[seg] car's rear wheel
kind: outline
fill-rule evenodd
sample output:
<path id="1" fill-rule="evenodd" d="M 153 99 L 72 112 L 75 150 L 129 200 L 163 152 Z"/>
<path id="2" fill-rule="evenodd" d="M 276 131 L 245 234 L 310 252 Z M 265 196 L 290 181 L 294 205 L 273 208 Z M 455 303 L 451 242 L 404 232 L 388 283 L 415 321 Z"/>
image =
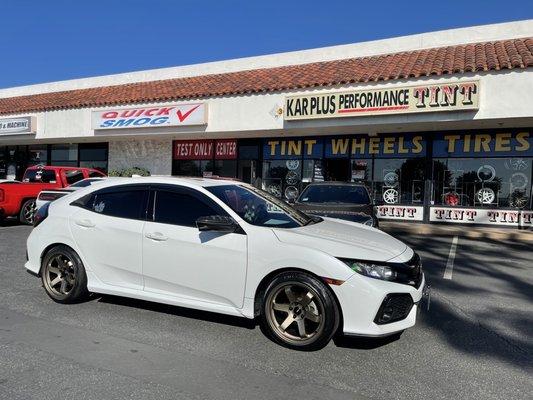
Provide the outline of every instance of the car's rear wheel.
<path id="1" fill-rule="evenodd" d="M 299 350 L 317 350 L 326 346 L 336 332 L 339 324 L 339 311 L 334 298 L 328 287 L 319 279 L 309 274 L 296 272 L 285 272 L 278 275 L 271 281 L 264 293 L 261 312 L 261 324 L 264 332 L 274 341 L 286 347 Z"/>
<path id="2" fill-rule="evenodd" d="M 34 199 L 27 199 L 23 204 L 20 211 L 19 216 L 19 220 L 22 224 L 31 225 L 33 224 L 35 212 L 36 212 L 36 200 Z"/>
<path id="3" fill-rule="evenodd" d="M 89 293 L 87 289 L 87 279 L 85 269 L 81 260 L 76 252 L 67 246 L 61 245 L 50 249 L 43 258 L 41 272 L 41 277 L 44 289 L 53 300 L 60 303 L 73 303 L 81 301 L 88 297 Z"/>

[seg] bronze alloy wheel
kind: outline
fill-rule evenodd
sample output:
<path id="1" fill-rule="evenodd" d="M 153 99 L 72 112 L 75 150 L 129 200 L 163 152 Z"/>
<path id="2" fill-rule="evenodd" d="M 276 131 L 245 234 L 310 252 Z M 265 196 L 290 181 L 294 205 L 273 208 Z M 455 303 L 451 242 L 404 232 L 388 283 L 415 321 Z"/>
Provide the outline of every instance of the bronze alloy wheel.
<path id="1" fill-rule="evenodd" d="M 59 254 L 49 259 L 45 266 L 43 273 L 43 281 L 45 288 L 50 294 L 59 299 L 66 298 L 76 285 L 76 267 L 71 259 L 66 254 Z"/>
<path id="2" fill-rule="evenodd" d="M 34 220 L 34 216 L 36 211 L 36 201 L 35 199 L 32 199 L 25 201 L 21 209 L 20 214 L 20 222 L 24 224 L 32 225 Z"/>
<path id="3" fill-rule="evenodd" d="M 285 282 L 280 284 L 271 291 L 266 300 L 266 318 L 271 329 L 281 340 L 290 344 L 299 345 L 305 345 L 313 342 L 320 337 L 324 329 L 324 305 L 319 295 L 310 287 L 305 284 L 297 282 Z"/>

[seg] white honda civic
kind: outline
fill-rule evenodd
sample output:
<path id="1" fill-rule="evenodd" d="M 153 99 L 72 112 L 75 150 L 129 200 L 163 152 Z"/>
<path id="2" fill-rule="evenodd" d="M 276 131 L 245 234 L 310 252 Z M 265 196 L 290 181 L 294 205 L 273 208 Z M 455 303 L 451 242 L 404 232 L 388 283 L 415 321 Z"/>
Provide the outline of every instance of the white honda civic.
<path id="1" fill-rule="evenodd" d="M 403 243 L 383 232 L 364 225 L 347 221 L 306 215 L 271 195 L 246 184 L 214 179 L 148 177 L 113 179 L 78 191 L 43 206 L 35 216 L 35 226 L 27 241 L 28 254 L 27 269 L 40 277 L 47 294 L 58 303 L 77 303 L 92 293 L 111 294 L 249 318 L 257 318 L 263 329 L 275 342 L 294 349 L 311 350 L 324 347 L 335 334 L 366 336 L 386 336 L 413 326 L 425 284 L 419 256 Z"/>

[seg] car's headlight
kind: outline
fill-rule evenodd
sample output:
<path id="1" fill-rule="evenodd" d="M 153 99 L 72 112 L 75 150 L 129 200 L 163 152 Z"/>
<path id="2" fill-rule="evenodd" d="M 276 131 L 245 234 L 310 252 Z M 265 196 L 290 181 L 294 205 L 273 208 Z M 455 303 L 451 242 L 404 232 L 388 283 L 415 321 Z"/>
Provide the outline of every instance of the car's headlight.
<path id="1" fill-rule="evenodd" d="M 394 281 L 397 276 L 397 272 L 390 267 L 390 266 L 351 260 L 342 259 L 343 262 L 351 269 L 355 272 L 372 278 L 390 281 Z"/>

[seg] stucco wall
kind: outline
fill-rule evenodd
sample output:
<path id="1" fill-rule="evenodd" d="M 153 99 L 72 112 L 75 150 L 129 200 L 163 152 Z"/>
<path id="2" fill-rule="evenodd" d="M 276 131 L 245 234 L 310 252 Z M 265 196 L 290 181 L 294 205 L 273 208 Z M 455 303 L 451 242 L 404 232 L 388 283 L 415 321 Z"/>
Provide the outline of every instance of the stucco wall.
<path id="1" fill-rule="evenodd" d="M 141 139 L 133 141 L 116 140 L 109 142 L 109 171 L 117 170 L 134 167 L 139 167 L 147 169 L 153 175 L 170 175 L 172 171 L 172 139 Z"/>

